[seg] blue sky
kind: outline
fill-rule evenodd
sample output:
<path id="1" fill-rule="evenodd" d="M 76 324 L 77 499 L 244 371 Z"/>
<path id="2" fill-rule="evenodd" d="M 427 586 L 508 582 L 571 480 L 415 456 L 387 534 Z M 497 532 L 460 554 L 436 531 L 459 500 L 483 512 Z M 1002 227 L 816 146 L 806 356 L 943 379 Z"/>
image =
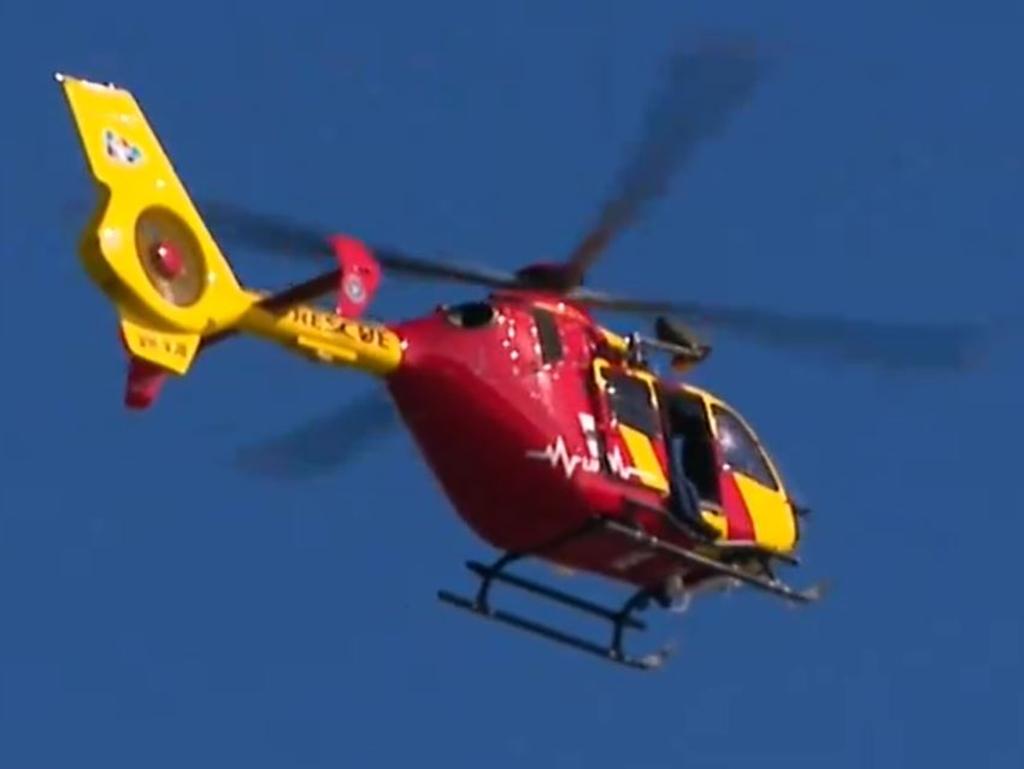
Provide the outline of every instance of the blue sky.
<path id="1" fill-rule="evenodd" d="M 246 476 L 232 463 L 236 448 L 309 419 L 363 393 L 368 383 L 245 339 L 222 347 L 169 387 L 152 413 L 128 414 L 120 407 L 123 361 L 111 312 L 81 271 L 74 250 L 81 217 L 67 208 L 92 194 L 65 105 L 51 74 L 59 69 L 133 88 L 193 192 L 293 215 L 426 254 L 444 252 L 506 268 L 565 253 L 592 218 L 637 131 L 661 61 L 676 41 L 708 28 L 750 35 L 781 52 L 782 64 L 719 140 L 704 147 L 667 198 L 593 270 L 593 284 L 630 294 L 723 301 L 887 319 L 973 320 L 1019 313 L 1024 242 L 1021 3 L 781 2 L 545 2 L 505 5 L 465 2 L 343 4 L 296 2 L 240 9 L 222 3 L 21 3 L 3 10 L 3 340 L 5 351 L 0 578 L 0 768 L 378 766 L 431 760 L 442 766 L 674 767 L 689 766 L 834 767 L 953 765 L 1016 767 L 1024 761 L 1024 624 L 1015 569 L 1024 526 L 1019 464 L 1023 359 L 1018 337 L 1003 338 L 984 368 L 962 376 L 896 377 L 822 363 L 724 338 L 697 379 L 735 404 L 760 433 L 813 509 L 799 581 L 830 576 L 836 589 L 821 606 L 794 612 L 751 592 L 696 603 L 686 617 L 659 617 L 649 642 L 678 637 L 680 654 L 658 675 L 639 675 L 470 619 L 435 602 L 435 588 L 466 586 L 461 561 L 487 552 L 457 521 L 405 435 L 394 435 L 335 475 L 294 484 Z M 409 317 L 472 290 L 386 282 L 374 311 L 383 318 Z M 273 287 L 305 276 L 291 266 L 241 252 L 233 257 L 246 282 Z M 600 596 L 618 593 L 585 578 L 580 587 Z"/>

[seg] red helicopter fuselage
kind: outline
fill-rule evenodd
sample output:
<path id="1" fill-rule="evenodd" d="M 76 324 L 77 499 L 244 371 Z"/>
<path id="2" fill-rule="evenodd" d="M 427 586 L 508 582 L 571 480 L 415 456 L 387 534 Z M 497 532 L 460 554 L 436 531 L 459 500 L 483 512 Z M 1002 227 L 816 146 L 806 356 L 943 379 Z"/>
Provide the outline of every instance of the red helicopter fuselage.
<path id="1" fill-rule="evenodd" d="M 439 308 L 431 315 L 394 326 L 405 348 L 401 367 L 388 377 L 389 388 L 399 411 L 455 510 L 482 539 L 502 551 L 530 552 L 581 527 L 596 516 L 629 523 L 666 542 L 692 548 L 694 539 L 672 519 L 670 477 L 662 394 L 684 386 L 661 382 L 643 367 L 628 364 L 610 335 L 583 311 L 554 297 L 516 293 L 493 295 L 491 301 Z M 749 493 L 713 447 L 715 463 L 722 466 L 716 489 L 720 511 L 707 516 L 720 522 L 721 544 L 747 544 L 787 552 L 796 544 L 796 531 L 780 537 L 778 518 L 796 519 L 776 476 L 775 498 Z M 541 557 L 567 567 L 598 573 L 639 586 L 658 584 L 681 571 L 679 563 L 609 534 L 572 541 Z M 696 582 L 702 575 L 691 570 L 684 578 Z"/>

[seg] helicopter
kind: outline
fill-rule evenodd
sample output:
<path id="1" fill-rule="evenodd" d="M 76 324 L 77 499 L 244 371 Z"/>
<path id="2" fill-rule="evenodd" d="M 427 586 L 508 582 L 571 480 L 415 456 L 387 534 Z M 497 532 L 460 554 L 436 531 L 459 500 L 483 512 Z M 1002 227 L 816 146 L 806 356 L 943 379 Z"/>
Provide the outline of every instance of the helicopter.
<path id="1" fill-rule="evenodd" d="M 745 585 L 793 604 L 810 604 L 822 596 L 822 585 L 797 590 L 777 576 L 779 566 L 796 566 L 805 507 L 790 493 L 772 457 L 745 418 L 718 395 L 684 381 L 685 373 L 708 358 L 712 348 L 690 327 L 696 322 L 775 343 L 828 348 L 861 361 L 945 367 L 962 363 L 965 344 L 955 329 L 811 318 L 694 303 L 625 299 L 584 287 L 584 278 L 611 240 L 665 189 L 669 176 L 700 144 L 721 132 L 726 119 L 751 93 L 764 71 L 763 61 L 749 49 L 709 47 L 679 55 L 671 63 L 669 85 L 648 114 L 646 134 L 596 223 L 564 261 L 529 264 L 513 273 L 418 256 L 230 204 L 196 206 L 131 91 L 120 86 L 57 73 L 100 199 L 81 237 L 79 251 L 86 273 L 112 303 L 128 360 L 125 406 L 139 410 L 151 407 L 168 379 L 187 375 L 200 352 L 241 333 L 262 337 L 318 363 L 366 372 L 380 381 L 455 512 L 480 539 L 500 554 L 489 562 L 467 561 L 476 589 L 470 597 L 441 589 L 437 597 L 446 604 L 629 667 L 646 671 L 663 665 L 670 649 L 635 655 L 624 650 L 625 631 L 646 629 L 639 614 L 654 606 L 676 610 L 700 592 Z M 388 273 L 484 287 L 485 298 L 435 307 L 430 313 L 394 324 L 370 321 L 365 314 Z M 220 221 L 223 233 L 250 246 L 325 262 L 324 272 L 277 292 L 244 288 L 207 223 Z M 608 642 L 596 641 L 494 606 L 492 591 L 498 583 L 608 622 Z M 630 592 L 620 606 L 607 606 L 509 570 L 525 558 L 605 578 Z M 620 334 L 597 322 L 599 310 L 655 317 L 653 334 Z M 316 304 L 333 295 L 333 308 Z M 672 376 L 658 373 L 666 360 Z"/>

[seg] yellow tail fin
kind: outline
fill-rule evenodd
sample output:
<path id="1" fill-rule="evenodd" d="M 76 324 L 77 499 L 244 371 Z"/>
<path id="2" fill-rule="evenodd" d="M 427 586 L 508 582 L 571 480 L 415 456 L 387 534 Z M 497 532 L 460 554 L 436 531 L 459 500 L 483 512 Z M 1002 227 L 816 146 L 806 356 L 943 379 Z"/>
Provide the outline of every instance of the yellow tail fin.
<path id="1" fill-rule="evenodd" d="M 350 246 L 336 245 L 340 269 L 303 284 L 311 293 L 291 290 L 271 296 L 243 289 L 204 223 L 132 93 L 122 88 L 57 74 L 70 107 L 89 166 L 100 193 L 100 203 L 84 233 L 79 252 L 87 272 L 116 306 L 122 338 L 131 355 L 126 403 L 139 409 L 151 404 L 167 373 L 186 374 L 205 340 L 212 341 L 236 330 L 267 337 L 313 360 L 384 375 L 397 368 L 402 359 L 401 340 L 388 328 L 303 305 L 297 296 L 312 296 L 323 292 L 349 268 L 358 268 Z"/>
<path id="2" fill-rule="evenodd" d="M 101 191 L 101 203 L 83 237 L 81 255 L 87 271 L 116 305 L 125 344 L 134 356 L 182 375 L 191 365 L 202 337 L 233 325 L 253 305 L 254 297 L 240 287 L 230 267 L 206 227 L 134 97 L 124 89 L 57 74 L 69 104 L 91 172 Z"/>

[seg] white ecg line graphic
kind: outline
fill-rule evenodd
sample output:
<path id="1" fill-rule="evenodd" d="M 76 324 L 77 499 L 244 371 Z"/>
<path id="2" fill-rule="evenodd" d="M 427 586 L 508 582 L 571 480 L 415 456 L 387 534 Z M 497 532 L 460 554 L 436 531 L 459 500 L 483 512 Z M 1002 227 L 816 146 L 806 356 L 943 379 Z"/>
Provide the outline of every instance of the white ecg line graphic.
<path id="1" fill-rule="evenodd" d="M 577 468 L 581 468 L 584 472 L 595 473 L 599 471 L 599 463 L 597 459 L 570 454 L 562 436 L 558 436 L 556 440 L 542 451 L 533 450 L 526 453 L 528 458 L 547 460 L 553 469 L 561 464 L 567 479 L 572 477 Z"/>
<path id="2" fill-rule="evenodd" d="M 588 457 L 570 454 L 563 436 L 559 435 L 554 441 L 542 450 L 532 450 L 525 452 L 528 458 L 547 461 L 553 469 L 561 465 L 567 479 L 571 479 L 577 469 L 587 473 L 597 473 L 601 470 L 594 416 L 582 412 L 578 416 L 581 428 L 586 438 L 589 453 Z M 637 468 L 627 466 L 617 446 L 607 455 L 610 470 L 625 480 L 636 478 L 647 481 L 651 476 Z"/>

